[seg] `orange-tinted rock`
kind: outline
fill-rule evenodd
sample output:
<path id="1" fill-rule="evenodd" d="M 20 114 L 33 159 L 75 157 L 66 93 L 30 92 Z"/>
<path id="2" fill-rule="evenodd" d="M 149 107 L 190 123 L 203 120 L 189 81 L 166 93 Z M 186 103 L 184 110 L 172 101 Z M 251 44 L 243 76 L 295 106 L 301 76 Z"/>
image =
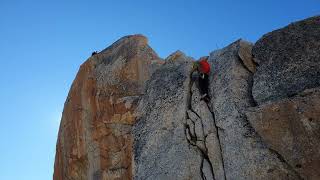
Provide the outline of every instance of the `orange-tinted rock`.
<path id="1" fill-rule="evenodd" d="M 305 179 L 310 179 L 315 180 L 320 179 L 320 170 L 319 172 L 320 164 L 320 116 L 320 89 L 309 89 L 299 95 L 299 96 L 270 103 L 251 109 L 247 114 L 249 120 L 253 127 L 268 145 L 272 149 L 280 154 L 289 165 Z"/>
<path id="2" fill-rule="evenodd" d="M 150 77 L 152 73 L 162 62 L 155 52 L 148 46 L 146 37 L 140 35 L 135 35 L 122 38 L 109 47 L 101 52 L 89 58 L 81 67 L 73 83 L 66 101 L 60 126 L 57 143 L 54 173 L 53 180 L 75 179 L 80 180 L 85 179 L 131 179 L 132 175 L 132 144 L 131 127 L 135 120 L 134 112 L 139 95 L 143 93 L 145 83 Z"/>

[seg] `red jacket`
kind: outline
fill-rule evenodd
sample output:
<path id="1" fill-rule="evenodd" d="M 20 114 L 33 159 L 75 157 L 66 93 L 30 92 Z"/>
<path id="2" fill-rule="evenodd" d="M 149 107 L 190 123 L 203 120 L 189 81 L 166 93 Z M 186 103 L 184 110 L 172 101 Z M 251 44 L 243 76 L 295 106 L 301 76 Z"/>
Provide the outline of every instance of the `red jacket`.
<path id="1" fill-rule="evenodd" d="M 199 63 L 199 70 L 201 73 L 208 74 L 210 73 L 210 64 L 205 60 L 201 60 Z"/>

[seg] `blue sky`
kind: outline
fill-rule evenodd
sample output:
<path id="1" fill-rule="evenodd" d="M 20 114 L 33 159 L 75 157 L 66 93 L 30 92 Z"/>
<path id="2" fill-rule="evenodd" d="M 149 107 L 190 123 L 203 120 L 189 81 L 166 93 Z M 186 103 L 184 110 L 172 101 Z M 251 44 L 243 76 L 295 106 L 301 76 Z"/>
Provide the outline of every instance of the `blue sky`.
<path id="1" fill-rule="evenodd" d="M 147 36 L 151 45 L 162 58 L 179 49 L 193 57 L 197 58 L 241 38 L 254 42 L 265 33 L 284 26 L 291 22 L 315 15 L 320 14 L 320 0 L 283 0 L 279 1 L 271 0 L 266 1 L 196 0 L 109 0 L 99 1 L 43 0 L 39 1 L 25 0 L 0 0 L 0 64 L 2 68 L 0 72 L 0 97 L 1 101 L 0 108 L 1 120 L 0 133 L 1 142 L 0 155 L 0 180 L 43 180 L 52 179 L 55 150 L 55 146 L 61 114 L 66 96 L 80 64 L 86 60 L 94 50 L 102 50 L 124 35 L 140 33 Z"/>

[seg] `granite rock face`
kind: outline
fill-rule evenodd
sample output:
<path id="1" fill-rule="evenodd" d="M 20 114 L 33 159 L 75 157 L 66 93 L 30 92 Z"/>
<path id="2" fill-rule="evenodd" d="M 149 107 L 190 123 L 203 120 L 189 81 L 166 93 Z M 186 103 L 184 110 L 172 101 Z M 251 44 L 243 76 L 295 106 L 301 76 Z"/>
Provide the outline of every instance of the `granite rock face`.
<path id="1" fill-rule="evenodd" d="M 320 88 L 315 89 L 308 89 L 294 97 L 284 99 L 274 102 L 265 104 L 258 107 L 251 108 L 247 113 L 248 118 L 253 127 L 257 131 L 272 150 L 279 153 L 287 163 L 305 179 L 319 179 L 320 175 L 319 167 L 320 167 L 320 119 Z"/>
<path id="2" fill-rule="evenodd" d="M 148 45 L 146 38 L 140 35 L 129 36 L 122 38 L 106 49 L 90 58 L 82 65 L 72 86 L 66 101 L 58 136 L 54 176 L 55 180 L 85 179 L 96 180 L 122 179 L 151 180 L 203 179 L 210 180 L 257 179 L 261 180 L 278 179 L 300 180 L 305 179 L 320 180 L 320 80 L 320 16 L 293 23 L 265 35 L 254 44 L 240 39 L 222 49 L 210 53 L 209 60 L 211 71 L 209 75 L 209 93 L 211 100 L 207 103 L 201 99 L 198 82 L 199 74 L 192 71 L 194 59 L 177 50 L 163 61 Z"/>
<path id="3" fill-rule="evenodd" d="M 191 179 L 189 178 L 201 179 L 200 166 L 202 159 L 196 147 L 190 146 L 186 138 L 185 131 L 187 103 L 188 94 L 186 90 L 189 86 L 191 69 L 191 59 L 190 59 L 178 52 L 179 56 L 174 53 L 163 66 L 154 73 L 147 85 L 146 94 L 142 97 L 137 110 L 139 113 L 136 124 L 133 131 L 135 144 L 134 147 L 135 179 Z"/>
<path id="4" fill-rule="evenodd" d="M 133 131 L 135 138 L 134 158 L 135 162 L 135 179 L 224 179 L 223 165 L 217 132 L 212 114 L 204 101 L 200 101 L 200 94 L 196 83 L 197 78 L 197 74 L 192 74 L 192 59 L 185 56 L 182 52 L 178 51 L 168 57 L 166 63 L 154 74 L 148 83 L 148 87 L 146 93 L 141 100 L 137 110 L 140 113 Z"/>
<path id="5" fill-rule="evenodd" d="M 240 55 L 241 52 L 250 51 L 248 47 L 253 45 L 242 40 L 238 40 L 225 48 L 211 53 L 209 58 L 212 68 L 212 72 L 210 82 L 210 88 L 212 96 L 211 103 L 212 111 L 215 116 L 215 121 L 218 131 L 226 179 L 298 179 L 296 173 L 289 168 L 286 163 L 283 163 L 274 152 L 269 149 L 261 138 L 250 124 L 245 114 L 245 110 L 250 107 L 255 106 L 255 102 L 252 98 L 251 91 L 253 75 L 245 65 L 245 61 L 252 61 L 252 59 L 240 59 L 247 56 Z"/>
<path id="6" fill-rule="evenodd" d="M 253 96 L 257 103 L 261 104 L 267 101 L 290 97 L 306 89 L 320 86 L 320 62 L 319 64 L 320 56 L 319 50 L 320 48 L 320 16 L 316 16 L 305 20 L 293 23 L 286 27 L 272 32 L 265 35 L 259 40 L 256 43 L 252 50 L 255 61 L 258 64 L 257 71 L 254 75 Z"/>

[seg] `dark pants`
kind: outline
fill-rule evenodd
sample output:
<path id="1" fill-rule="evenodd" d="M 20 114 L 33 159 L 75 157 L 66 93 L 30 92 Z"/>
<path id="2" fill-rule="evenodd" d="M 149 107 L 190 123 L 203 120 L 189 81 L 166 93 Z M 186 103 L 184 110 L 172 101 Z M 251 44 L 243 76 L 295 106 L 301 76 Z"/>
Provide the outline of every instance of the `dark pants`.
<path id="1" fill-rule="evenodd" d="M 199 86 L 201 95 L 207 94 L 208 96 L 208 83 L 209 85 L 208 79 L 208 75 L 203 73 L 199 73 Z"/>

